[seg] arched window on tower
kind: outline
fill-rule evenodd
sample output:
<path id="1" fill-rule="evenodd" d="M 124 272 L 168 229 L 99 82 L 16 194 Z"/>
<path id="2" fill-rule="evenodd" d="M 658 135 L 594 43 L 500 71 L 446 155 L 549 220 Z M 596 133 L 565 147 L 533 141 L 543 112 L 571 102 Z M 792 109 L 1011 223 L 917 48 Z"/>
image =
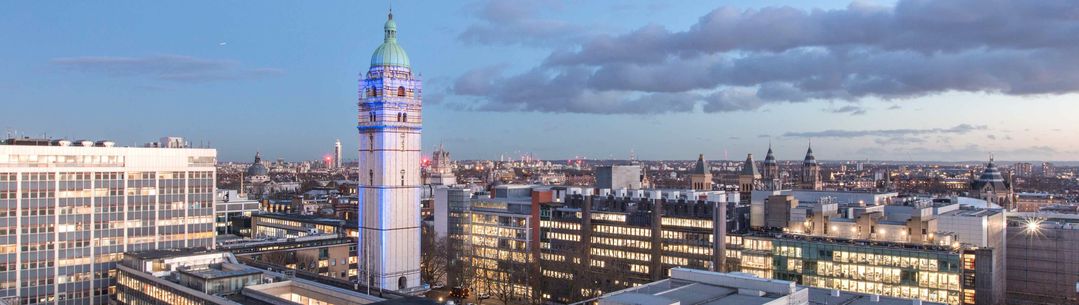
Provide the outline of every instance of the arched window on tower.
<path id="1" fill-rule="evenodd" d="M 409 121 L 408 120 L 407 115 L 407 113 L 403 113 L 402 117 L 402 121 L 405 122 Z"/>
<path id="2" fill-rule="evenodd" d="M 370 96 L 373 97 L 377 97 L 377 89 L 375 87 L 371 87 L 370 90 Z"/>
<path id="3" fill-rule="evenodd" d="M 369 119 L 372 123 L 373 122 L 376 120 L 376 116 L 374 112 L 370 112 L 369 115 Z"/>
<path id="4" fill-rule="evenodd" d="M 400 171 L 401 175 L 401 186 L 405 186 L 405 175 L 406 171 L 403 169 Z"/>
<path id="5" fill-rule="evenodd" d="M 374 148 L 374 138 L 373 134 L 369 134 L 369 150 L 373 152 Z"/>
<path id="6" fill-rule="evenodd" d="M 402 121 L 402 115 L 401 113 L 397 113 L 397 120 L 398 122 Z"/>
<path id="7" fill-rule="evenodd" d="M 369 170 L 369 180 L 368 184 L 369 186 L 374 185 L 373 182 L 373 170 Z"/>
<path id="8" fill-rule="evenodd" d="M 406 96 L 405 89 L 403 86 L 399 86 L 397 90 L 397 96 L 402 97 Z"/>

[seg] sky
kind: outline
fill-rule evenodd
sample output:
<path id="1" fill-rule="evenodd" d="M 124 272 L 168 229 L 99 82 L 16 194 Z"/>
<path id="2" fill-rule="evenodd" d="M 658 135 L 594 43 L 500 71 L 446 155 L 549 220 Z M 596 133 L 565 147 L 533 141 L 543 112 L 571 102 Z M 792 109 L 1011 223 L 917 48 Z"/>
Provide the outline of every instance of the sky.
<path id="1" fill-rule="evenodd" d="M 700 153 L 713 160 L 739 160 L 749 152 L 762 159 L 770 143 L 779 159 L 801 159 L 810 140 L 818 160 L 984 160 L 1079 161 L 1079 3 L 1071 0 L 727 1 L 402 1 L 392 2 L 400 42 L 423 80 L 424 152 L 442 143 L 457 159 L 517 158 L 526 153 L 552 160 L 572 158 L 613 159 L 693 159 Z M 138 145 L 165 136 L 183 136 L 194 144 L 216 147 L 221 161 L 250 161 L 257 150 L 270 159 L 306 160 L 324 157 L 341 138 L 347 158 L 357 147 L 357 81 L 368 68 L 372 51 L 382 42 L 382 29 L 390 3 L 381 1 L 298 1 L 70 2 L 20 1 L 5 4 L 0 14 L 0 124 L 6 134 L 113 140 L 122 145 Z"/>

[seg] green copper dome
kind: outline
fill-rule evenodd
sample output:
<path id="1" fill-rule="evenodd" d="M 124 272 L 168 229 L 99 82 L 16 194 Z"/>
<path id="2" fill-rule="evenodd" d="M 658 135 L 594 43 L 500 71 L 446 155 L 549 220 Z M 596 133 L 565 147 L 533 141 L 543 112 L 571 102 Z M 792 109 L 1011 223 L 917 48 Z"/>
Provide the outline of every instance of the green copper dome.
<path id="1" fill-rule="evenodd" d="M 396 38 L 396 24 L 393 19 L 392 12 L 391 12 L 384 27 L 385 31 L 385 36 L 384 43 L 377 48 L 372 55 L 371 60 L 371 66 L 395 66 L 409 68 L 410 66 L 409 58 L 403 48 L 398 45 Z"/>

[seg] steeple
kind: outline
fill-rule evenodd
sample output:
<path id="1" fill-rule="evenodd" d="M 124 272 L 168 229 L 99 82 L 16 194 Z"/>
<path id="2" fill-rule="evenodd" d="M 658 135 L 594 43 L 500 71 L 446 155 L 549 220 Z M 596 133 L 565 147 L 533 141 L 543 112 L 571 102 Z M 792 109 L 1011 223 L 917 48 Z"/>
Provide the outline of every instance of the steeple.
<path id="1" fill-rule="evenodd" d="M 814 156 L 811 144 L 811 141 L 810 143 L 803 163 L 801 179 L 801 187 L 804 189 L 818 190 L 822 189 L 822 181 L 820 171 L 820 166 Z"/>
<path id="2" fill-rule="evenodd" d="M 753 159 L 752 154 L 747 154 L 747 158 L 744 162 L 742 171 L 741 171 L 740 175 L 744 176 L 748 176 L 758 180 L 761 177 L 756 167 Z"/>
<path id="3" fill-rule="evenodd" d="M 807 165 L 811 164 L 816 165 L 817 163 L 812 149 L 812 145 L 811 140 L 804 159 L 804 164 Z"/>
<path id="4" fill-rule="evenodd" d="M 712 176 L 711 172 L 707 167 L 707 165 L 703 158 L 703 154 L 700 154 L 693 169 L 689 172 L 690 188 L 695 190 L 712 191 Z"/>
<path id="5" fill-rule="evenodd" d="M 782 184 L 779 179 L 779 167 L 773 153 L 771 142 L 769 140 L 769 147 L 764 162 L 763 160 L 762 183 L 765 190 L 775 190 L 781 188 Z"/>
<path id="6" fill-rule="evenodd" d="M 769 141 L 769 145 L 765 160 L 764 159 L 764 164 L 768 165 L 771 164 L 776 164 L 776 160 L 774 156 L 771 143 Z"/>
<path id="7" fill-rule="evenodd" d="M 695 165 L 693 173 L 698 174 L 704 174 L 710 172 L 705 168 L 707 167 L 705 162 L 703 158 L 703 154 L 700 154 L 698 159 Z"/>

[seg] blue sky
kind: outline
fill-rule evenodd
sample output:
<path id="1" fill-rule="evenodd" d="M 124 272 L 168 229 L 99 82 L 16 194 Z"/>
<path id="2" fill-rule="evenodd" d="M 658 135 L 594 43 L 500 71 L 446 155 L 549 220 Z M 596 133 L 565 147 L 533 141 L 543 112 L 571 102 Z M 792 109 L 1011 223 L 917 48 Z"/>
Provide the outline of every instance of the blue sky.
<path id="1" fill-rule="evenodd" d="M 400 41 L 424 80 L 424 151 L 442 142 L 459 159 L 513 157 L 529 151 L 541 158 L 626 158 L 632 149 L 641 159 L 689 159 L 702 152 L 710 159 L 742 159 L 747 152 L 762 157 L 770 140 L 780 159 L 799 159 L 811 137 L 818 159 L 983 160 L 991 153 L 1004 160 L 1078 160 L 1079 41 L 1079 4 L 1068 1 L 967 0 L 878 2 L 818 1 L 591 1 L 394 1 Z M 288 1 L 244 2 L 197 1 L 173 3 L 115 2 L 32 2 L 7 3 L 0 17 L 0 101 L 0 127 L 25 135 L 114 140 L 129 146 L 172 134 L 217 147 L 222 160 L 248 161 L 257 149 L 270 158 L 315 159 L 329 152 L 335 139 L 341 139 L 346 151 L 354 151 L 358 140 L 355 128 L 357 79 L 368 67 L 371 51 L 381 42 L 387 2 L 325 1 L 314 3 Z"/>

